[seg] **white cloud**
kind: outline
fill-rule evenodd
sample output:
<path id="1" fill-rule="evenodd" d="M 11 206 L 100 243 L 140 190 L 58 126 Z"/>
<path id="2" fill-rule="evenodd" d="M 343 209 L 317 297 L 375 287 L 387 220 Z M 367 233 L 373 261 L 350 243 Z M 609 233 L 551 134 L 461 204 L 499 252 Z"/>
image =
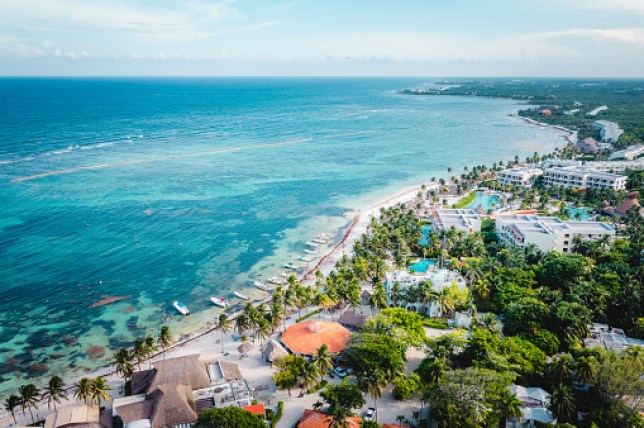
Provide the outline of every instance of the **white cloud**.
<path id="1" fill-rule="evenodd" d="M 592 10 L 611 12 L 642 13 L 644 13 L 644 1 L 640 0 L 566 0 L 571 2 L 571 4 L 578 8 Z"/>
<path id="2" fill-rule="evenodd" d="M 640 45 L 644 46 L 644 28 L 603 29 L 576 28 L 567 30 L 544 33 L 536 36 L 538 38 L 556 38 L 577 37 L 588 38 L 601 41 L 614 41 L 623 43 Z"/>

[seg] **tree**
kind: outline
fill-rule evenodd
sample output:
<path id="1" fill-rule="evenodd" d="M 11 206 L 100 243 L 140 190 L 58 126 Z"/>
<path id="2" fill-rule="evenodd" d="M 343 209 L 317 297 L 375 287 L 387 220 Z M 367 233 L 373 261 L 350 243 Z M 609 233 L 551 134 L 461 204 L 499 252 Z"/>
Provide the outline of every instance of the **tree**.
<path id="1" fill-rule="evenodd" d="M 4 409 L 9 412 L 12 416 L 14 421 L 14 425 L 18 425 L 17 424 L 15 413 L 15 409 L 21 405 L 21 398 L 14 394 L 12 394 L 5 400 L 4 405 Z"/>
<path id="2" fill-rule="evenodd" d="M 360 383 L 363 390 L 367 392 L 371 397 L 374 402 L 374 405 L 376 413 L 376 421 L 377 419 L 377 400 L 382 397 L 382 393 L 389 383 L 384 373 L 378 370 L 372 372 L 367 374 L 360 379 Z"/>
<path id="3" fill-rule="evenodd" d="M 313 363 L 317 370 L 320 376 L 320 381 L 322 380 L 324 373 L 330 371 L 333 367 L 333 355 L 328 352 L 328 347 L 326 344 L 322 344 L 313 357 Z"/>
<path id="4" fill-rule="evenodd" d="M 150 360 L 151 354 L 157 350 L 155 337 L 151 336 L 147 336 L 145 339 L 145 351 L 146 357 L 148 360 L 150 366 Z"/>
<path id="5" fill-rule="evenodd" d="M 113 355 L 116 361 L 116 372 L 122 375 L 126 381 L 131 378 L 134 372 L 134 367 L 130 360 L 132 355 L 125 348 L 121 348 L 118 352 Z"/>
<path id="6" fill-rule="evenodd" d="M 395 380 L 394 383 L 393 395 L 395 399 L 400 400 L 405 400 L 413 398 L 417 394 L 420 389 L 421 384 L 421 380 L 418 374 L 414 373 L 410 375 L 410 376 Z"/>
<path id="7" fill-rule="evenodd" d="M 65 384 L 62 378 L 54 375 L 50 379 L 47 386 L 42 394 L 42 398 L 47 400 L 48 407 L 49 409 L 52 402 L 56 411 L 56 403 L 60 403 L 61 398 L 66 398 L 66 393 L 64 389 Z"/>
<path id="8" fill-rule="evenodd" d="M 158 337 L 157 341 L 158 345 L 163 349 L 164 353 L 173 342 L 173 336 L 171 331 L 169 327 L 167 326 L 163 326 L 160 331 L 159 337 Z"/>
<path id="9" fill-rule="evenodd" d="M 290 397 L 291 394 L 291 389 L 297 385 L 298 380 L 303 372 L 304 368 L 307 363 L 305 357 L 294 355 L 289 355 L 284 358 L 274 363 L 278 370 L 273 377 L 273 379 L 278 389 L 287 389 Z"/>
<path id="10" fill-rule="evenodd" d="M 497 406 L 497 411 L 499 414 L 500 423 L 501 428 L 505 428 L 508 419 L 516 418 L 520 418 L 522 415 L 521 409 L 523 405 L 516 395 L 507 389 L 502 389 L 496 402 Z"/>
<path id="11" fill-rule="evenodd" d="M 227 314 L 221 313 L 219 316 L 216 326 L 220 331 L 221 335 L 220 339 L 221 347 L 221 353 L 224 353 L 224 338 L 225 334 L 229 332 L 232 327 L 232 323 Z"/>
<path id="12" fill-rule="evenodd" d="M 88 378 L 82 378 L 73 385 L 74 396 L 76 399 L 84 401 L 86 403 L 88 403 L 92 395 L 92 390 L 93 386 L 92 384 L 92 380 Z"/>
<path id="13" fill-rule="evenodd" d="M 573 360 L 571 354 L 560 354 L 553 358 L 548 367 L 548 371 L 555 384 L 564 385 L 568 385 L 572 381 L 573 373 Z"/>
<path id="14" fill-rule="evenodd" d="M 144 339 L 137 338 L 134 343 L 134 347 L 132 352 L 132 356 L 137 360 L 139 370 L 141 370 L 141 362 L 144 361 L 147 355 L 146 343 Z"/>
<path id="15" fill-rule="evenodd" d="M 574 398 L 569 388 L 564 385 L 560 385 L 552 392 L 551 400 L 549 408 L 557 418 L 559 422 L 576 422 L 576 415 Z"/>
<path id="16" fill-rule="evenodd" d="M 346 410 L 345 416 L 349 416 L 354 409 L 362 408 L 366 402 L 358 386 L 354 384 L 349 384 L 344 380 L 336 385 L 328 385 L 320 394 L 320 396 L 328 406 L 328 414 L 334 414 L 338 409 L 342 409 Z"/>
<path id="17" fill-rule="evenodd" d="M 305 390 L 309 389 L 315 385 L 317 380 L 318 372 L 314 365 L 307 362 L 302 369 L 301 373 L 300 373 L 299 377 L 301 384 L 302 389 L 299 395 L 303 395 Z"/>
<path id="18" fill-rule="evenodd" d="M 404 370 L 405 345 L 385 334 L 371 333 L 353 334 L 349 344 L 342 352 L 342 356 L 355 371 L 356 374 L 359 378 L 378 369 L 384 373 L 395 373 Z"/>
<path id="19" fill-rule="evenodd" d="M 418 314 L 414 312 L 409 312 L 403 308 L 388 308 L 382 310 L 376 317 L 368 321 L 363 328 L 364 332 L 384 334 L 389 335 L 401 343 L 403 343 L 407 346 L 420 347 L 424 345 L 426 334 L 422 322 L 422 317 Z"/>
<path id="20" fill-rule="evenodd" d="M 111 389 L 103 377 L 97 377 L 91 381 L 90 393 L 91 401 L 95 401 L 100 408 L 102 401 L 107 401 L 109 397 L 108 396 L 107 391 L 111 390 Z"/>
<path id="21" fill-rule="evenodd" d="M 35 423 L 34 416 L 33 417 L 32 407 L 37 409 L 38 400 L 40 396 L 40 392 L 36 386 L 32 384 L 28 384 L 26 385 L 20 386 L 19 391 L 22 409 L 24 413 L 27 408 L 31 414 L 32 423 Z"/>
<path id="22" fill-rule="evenodd" d="M 583 384 L 587 384 L 588 385 L 593 383 L 596 371 L 597 371 L 597 362 L 593 356 L 580 356 L 575 359 L 574 365 L 577 379 Z"/>
<path id="23" fill-rule="evenodd" d="M 234 406 L 228 407 L 209 409 L 200 413 L 195 424 L 195 428 L 236 428 L 240 427 L 249 428 L 266 428 L 266 424 L 262 418 L 238 407 Z"/>

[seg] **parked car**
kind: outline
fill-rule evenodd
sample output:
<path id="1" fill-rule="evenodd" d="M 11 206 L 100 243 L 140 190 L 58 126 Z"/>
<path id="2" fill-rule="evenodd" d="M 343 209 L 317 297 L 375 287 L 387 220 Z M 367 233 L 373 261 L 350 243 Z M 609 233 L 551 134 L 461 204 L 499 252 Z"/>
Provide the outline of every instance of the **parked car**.
<path id="1" fill-rule="evenodd" d="M 339 376 L 340 378 L 344 378 L 349 375 L 348 374 L 342 367 L 335 367 L 333 371 L 335 375 Z"/>
<path id="2" fill-rule="evenodd" d="M 364 416 L 364 421 L 373 421 L 373 420 L 375 413 L 375 409 L 373 408 L 368 408 Z"/>

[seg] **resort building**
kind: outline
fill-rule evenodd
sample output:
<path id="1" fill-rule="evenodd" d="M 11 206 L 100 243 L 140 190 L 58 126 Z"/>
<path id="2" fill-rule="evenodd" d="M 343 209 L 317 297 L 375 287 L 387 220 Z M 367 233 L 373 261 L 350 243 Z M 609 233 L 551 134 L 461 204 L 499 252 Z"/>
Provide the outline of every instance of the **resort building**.
<path id="1" fill-rule="evenodd" d="M 627 177 L 625 176 L 596 171 L 586 167 L 555 167 L 546 170 L 543 176 L 545 186 L 556 186 L 564 188 L 576 188 L 581 189 L 592 188 L 601 189 L 624 190 L 626 186 Z"/>
<path id="2" fill-rule="evenodd" d="M 512 214 L 510 215 L 498 215 L 496 219 L 496 227 L 497 235 L 502 242 L 508 245 L 515 245 L 523 247 L 534 244 L 543 252 L 554 251 L 565 253 L 571 252 L 574 246 L 573 241 L 576 236 L 584 240 L 595 240 L 607 235 L 615 237 L 615 230 L 607 224 L 602 222 L 566 222 L 556 217 L 547 217 L 530 214 Z"/>
<path id="3" fill-rule="evenodd" d="M 433 215 L 434 221 L 434 225 L 437 231 L 446 230 L 453 228 L 464 233 L 469 234 L 480 232 L 482 219 L 480 215 L 476 213 L 473 209 L 437 209 Z"/>
<path id="4" fill-rule="evenodd" d="M 593 123 L 593 127 L 600 130 L 600 139 L 607 142 L 618 142 L 619 138 L 624 132 L 617 123 L 612 122 L 604 120 L 598 120 Z"/>
<path id="5" fill-rule="evenodd" d="M 128 428 L 141 427 L 162 428 L 193 424 L 197 419 L 197 415 L 206 409 L 236 405 L 241 407 L 251 405 L 253 397 L 236 364 L 227 362 L 204 362 L 199 359 L 199 355 L 190 355 L 156 362 L 152 369 L 135 372 L 131 381 L 131 389 L 133 395 L 113 400 L 112 417 L 116 424 Z"/>
<path id="6" fill-rule="evenodd" d="M 567 159 L 552 158 L 548 158 L 541 163 L 539 167 L 544 170 L 554 167 L 582 166 L 584 162 Z"/>
<path id="7" fill-rule="evenodd" d="M 504 186 L 508 186 L 531 187 L 531 179 L 535 177 L 543 174 L 543 170 L 536 168 L 529 168 L 523 167 L 521 168 L 515 168 L 502 170 L 497 173 L 497 180 Z"/>
<path id="8" fill-rule="evenodd" d="M 631 160 L 617 161 L 594 161 L 585 163 L 584 166 L 589 169 L 600 172 L 619 173 L 624 172 L 628 170 L 635 170 L 644 169 L 644 158 L 642 159 Z"/>
<path id="9" fill-rule="evenodd" d="M 405 270 L 386 273 L 386 278 L 385 285 L 387 292 L 388 298 L 391 302 L 391 290 L 395 283 L 400 284 L 401 289 L 406 291 L 422 282 L 430 282 L 434 291 L 439 293 L 448 287 L 455 286 L 462 290 L 466 288 L 466 283 L 464 279 L 458 271 L 452 271 L 445 269 L 437 269 L 435 270 L 428 270 L 425 272 L 412 274 Z M 430 302 L 426 304 L 419 302 L 407 303 L 406 310 L 426 314 L 429 316 L 436 317 L 443 315 L 440 306 L 435 302 Z"/>
<path id="10" fill-rule="evenodd" d="M 619 159 L 633 160 L 644 154 L 644 144 L 635 144 L 623 150 L 617 151 L 610 155 L 610 160 Z"/>
<path id="11" fill-rule="evenodd" d="M 95 405 L 90 405 L 80 404 L 61 408 L 47 415 L 44 426 L 46 428 L 65 428 L 72 427 L 95 428 L 101 428 L 99 407 Z"/>
<path id="12" fill-rule="evenodd" d="M 633 338 L 626 336 L 623 330 L 618 328 L 612 328 L 606 324 L 593 323 L 588 326 L 590 337 L 583 339 L 584 346 L 588 348 L 595 347 L 599 347 L 617 352 L 622 352 L 633 346 L 644 347 L 644 340 Z"/>
<path id="13" fill-rule="evenodd" d="M 316 354 L 318 349 L 325 343 L 328 347 L 328 352 L 334 354 L 338 354 L 347 346 L 351 332 L 338 323 L 316 320 L 310 320 L 289 326 L 281 337 L 281 341 L 291 353 L 308 356 Z"/>
<path id="14" fill-rule="evenodd" d="M 598 146 L 597 141 L 590 137 L 583 140 L 579 141 L 574 145 L 574 149 L 580 150 L 584 153 L 596 153 L 601 150 Z"/>
<path id="15" fill-rule="evenodd" d="M 521 411 L 522 415 L 520 419 L 514 418 L 505 425 L 510 428 L 531 428 L 553 424 L 554 419 L 553 415 L 548 409 L 550 402 L 551 395 L 541 388 L 535 387 L 525 387 L 518 385 L 512 385 L 508 387 L 511 392 L 516 395 L 519 400 L 522 404 Z"/>

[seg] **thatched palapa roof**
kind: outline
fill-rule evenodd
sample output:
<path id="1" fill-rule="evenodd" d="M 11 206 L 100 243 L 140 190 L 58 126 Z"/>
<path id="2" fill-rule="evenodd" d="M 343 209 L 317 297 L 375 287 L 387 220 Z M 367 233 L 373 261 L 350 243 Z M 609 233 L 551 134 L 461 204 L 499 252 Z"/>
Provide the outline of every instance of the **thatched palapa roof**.
<path id="1" fill-rule="evenodd" d="M 357 313 L 349 310 L 344 312 L 341 316 L 338 321 L 340 324 L 352 327 L 362 327 L 365 325 L 368 318 L 367 314 Z"/>
<path id="2" fill-rule="evenodd" d="M 207 369 L 206 364 L 199 360 L 199 355 L 189 355 L 187 356 L 167 359 L 163 361 L 155 362 L 152 369 L 140 372 L 135 372 L 132 378 L 132 394 L 147 393 L 155 391 L 161 385 L 169 384 L 172 385 L 185 385 L 194 390 L 206 387 L 210 385 L 210 379 Z"/>
<path id="3" fill-rule="evenodd" d="M 262 349 L 262 352 L 267 360 L 270 362 L 274 362 L 279 360 L 289 355 L 288 351 L 281 346 L 278 342 L 272 340 L 267 342 Z"/>

